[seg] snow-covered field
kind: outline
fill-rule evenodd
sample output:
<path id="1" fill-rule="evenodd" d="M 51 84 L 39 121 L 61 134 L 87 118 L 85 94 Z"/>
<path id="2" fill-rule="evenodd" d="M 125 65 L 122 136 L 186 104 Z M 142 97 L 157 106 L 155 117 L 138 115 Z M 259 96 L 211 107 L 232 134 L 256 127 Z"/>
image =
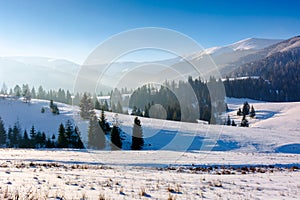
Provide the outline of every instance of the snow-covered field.
<path id="1" fill-rule="evenodd" d="M 59 151 L 35 150 L 9 150 L 1 149 L 0 178 L 0 199 L 8 199 L 18 195 L 23 199 L 66 199 L 298 199 L 300 186 L 299 155 L 287 154 L 269 154 L 255 153 L 251 154 L 231 152 L 187 152 L 183 154 L 173 151 L 152 151 L 132 152 L 128 151 L 116 152 L 103 151 L 95 152 L 72 151 L 64 150 Z M 169 165 L 167 161 L 179 155 L 181 156 L 176 165 Z"/>
<path id="2" fill-rule="evenodd" d="M 9 195 L 19 195 L 21 199 L 28 199 L 32 196 L 38 199 L 58 199 L 62 196 L 66 199 L 102 199 L 144 199 L 298 199 L 300 188 L 300 119 L 298 115 L 300 108 L 300 103 L 270 103 L 255 101 L 247 99 L 227 99 L 230 117 L 238 123 L 240 119 L 236 115 L 237 110 L 246 100 L 256 109 L 256 119 L 249 119 L 250 128 L 184 123 L 141 118 L 146 145 L 144 151 L 121 151 L 113 152 L 109 151 L 47 150 L 28 150 L 0 149 L 0 199 L 14 198 Z M 82 129 L 82 135 L 88 123 L 77 120 L 78 108 L 58 103 L 61 115 L 55 116 L 48 110 L 42 114 L 40 109 L 49 105 L 48 101 L 35 100 L 29 105 L 17 100 L 0 99 L 0 115 L 5 123 L 5 127 L 12 126 L 18 120 L 23 128 L 30 129 L 33 124 L 37 130 L 44 131 L 50 136 L 57 131 L 59 124 L 68 120 L 74 120 Z M 129 149 L 133 122 L 133 116 L 118 115 L 121 125 L 124 149 Z M 107 121 L 112 121 L 114 114 L 106 113 Z"/>

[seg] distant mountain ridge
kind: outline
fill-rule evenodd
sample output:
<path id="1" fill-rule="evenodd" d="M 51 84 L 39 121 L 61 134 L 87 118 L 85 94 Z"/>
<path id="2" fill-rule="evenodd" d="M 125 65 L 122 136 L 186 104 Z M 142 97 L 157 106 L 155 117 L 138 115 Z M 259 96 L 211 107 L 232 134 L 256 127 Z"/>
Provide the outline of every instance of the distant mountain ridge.
<path id="1" fill-rule="evenodd" d="M 260 50 L 282 41 L 284 40 L 279 39 L 271 39 L 253 38 L 246 38 L 248 39 L 241 40 L 232 44 L 224 46 L 220 46 L 208 48 L 200 52 L 194 54 L 189 57 L 192 59 L 197 59 L 201 58 L 201 56 L 207 55 L 214 56 L 223 54 L 230 53 L 237 51 L 251 51 Z"/>
<path id="2" fill-rule="evenodd" d="M 186 58 L 198 66 L 201 66 L 201 70 L 205 71 L 209 71 L 213 68 L 217 67 L 219 71 L 223 77 L 227 75 L 238 67 L 243 64 L 261 59 L 264 56 L 260 56 L 259 52 L 268 47 L 283 41 L 284 40 L 278 39 L 273 39 L 251 38 L 245 39 L 226 46 L 216 47 L 209 48 L 199 52 L 190 55 Z M 215 65 L 212 65 L 211 61 L 212 59 Z M 215 74 L 208 74 L 213 76 Z"/>
<path id="3" fill-rule="evenodd" d="M 277 93 L 275 96 L 278 96 L 278 101 L 300 101 L 300 36 L 294 37 L 271 46 L 262 50 L 261 54 L 264 58 L 242 65 L 231 73 L 229 77 L 257 76 L 260 77 L 269 83 L 269 87 Z"/>
<path id="4" fill-rule="evenodd" d="M 185 57 L 190 63 L 200 66 L 200 73 L 207 73 L 207 78 L 210 75 L 215 76 L 214 71 L 209 74 L 211 70 L 216 67 L 223 77 L 227 76 L 240 67 L 248 63 L 258 61 L 265 58 L 275 52 L 288 50 L 293 47 L 299 45 L 298 39 L 293 39 L 288 42 L 286 40 L 276 39 L 248 38 L 225 46 L 208 48 L 202 51 L 190 54 Z M 0 80 L 6 83 L 9 87 L 13 87 L 16 83 L 19 84 L 27 83 L 31 86 L 37 86 L 41 85 L 47 89 L 55 89 L 62 88 L 72 90 L 76 81 L 76 78 L 81 66 L 67 60 L 42 57 L 0 57 Z M 142 63 L 132 62 L 124 63 L 123 62 L 112 64 L 113 68 L 109 69 L 110 75 L 115 77 L 116 80 L 130 72 L 132 76 L 127 77 L 124 81 L 131 80 L 133 76 L 138 76 L 142 80 L 148 80 L 147 77 L 156 76 L 159 81 L 173 75 L 169 70 L 157 67 L 153 68 L 149 67 L 144 67 L 142 71 L 136 67 L 150 64 L 147 62 Z M 180 57 L 169 60 L 156 61 L 155 63 L 168 66 L 176 70 L 181 73 L 189 74 L 199 76 L 199 74 L 193 74 L 188 70 L 192 68 L 182 61 Z M 100 72 L 104 66 L 96 66 L 92 69 Z M 132 83 L 130 86 L 135 87 Z"/>
<path id="5" fill-rule="evenodd" d="M 44 57 L 0 57 L 0 80 L 6 83 L 9 87 L 13 87 L 17 84 L 23 84 L 27 83 L 31 86 L 37 87 L 41 84 L 44 88 L 51 89 L 55 89 L 62 88 L 72 90 L 74 82 L 79 69 L 80 69 L 80 65 L 74 63 L 67 60 L 59 59 L 55 59 Z"/>

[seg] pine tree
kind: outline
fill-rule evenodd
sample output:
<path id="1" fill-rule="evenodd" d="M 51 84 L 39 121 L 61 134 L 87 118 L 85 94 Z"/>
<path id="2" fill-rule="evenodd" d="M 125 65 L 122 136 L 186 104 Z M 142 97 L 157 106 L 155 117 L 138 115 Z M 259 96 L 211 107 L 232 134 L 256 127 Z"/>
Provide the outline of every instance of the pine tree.
<path id="1" fill-rule="evenodd" d="M 238 126 L 237 125 L 234 120 L 232 120 L 232 124 L 230 125 L 234 126 Z"/>
<path id="2" fill-rule="evenodd" d="M 114 150 L 121 150 L 122 148 L 122 143 L 120 135 L 120 131 L 118 127 L 114 125 L 111 132 L 111 149 Z"/>
<path id="3" fill-rule="evenodd" d="M 231 120 L 229 114 L 228 117 L 226 125 L 229 126 L 231 125 Z"/>
<path id="4" fill-rule="evenodd" d="M 61 123 L 59 127 L 59 133 L 58 137 L 57 146 L 59 148 L 67 148 L 67 141 L 65 133 L 65 128 L 63 124 Z"/>
<path id="5" fill-rule="evenodd" d="M 6 143 L 7 137 L 6 131 L 4 125 L 4 123 L 1 117 L 0 118 L 0 145 L 2 145 Z"/>
<path id="6" fill-rule="evenodd" d="M 73 138 L 73 142 L 74 148 L 76 148 L 80 149 L 84 148 L 84 145 L 81 140 L 80 133 L 78 127 L 75 127 L 74 132 L 74 136 L 75 134 L 76 138 Z"/>
<path id="7" fill-rule="evenodd" d="M 149 106 L 145 106 L 144 113 L 144 117 L 150 118 L 148 117 L 150 117 L 149 112 L 150 107 L 150 103 L 147 105 Z"/>
<path id="8" fill-rule="evenodd" d="M 137 116 L 134 121 L 134 124 L 132 138 L 132 144 L 131 149 L 134 150 L 141 150 L 144 144 L 143 134 L 140 120 L 139 120 Z"/>
<path id="9" fill-rule="evenodd" d="M 30 134 L 30 145 L 32 148 L 36 147 L 36 131 L 33 125 L 32 127 L 29 134 Z"/>
<path id="10" fill-rule="evenodd" d="M 19 146 L 21 139 L 21 134 L 20 136 L 21 129 L 19 123 L 20 122 L 16 122 L 13 127 L 12 132 L 12 137 L 11 142 L 13 147 L 15 148 L 19 147 Z"/>
<path id="11" fill-rule="evenodd" d="M 112 129 L 109 127 L 109 125 L 106 120 L 105 115 L 105 114 L 104 110 L 101 110 L 101 114 L 99 124 L 101 128 L 105 134 L 110 133 L 108 132 Z"/>
<path id="12" fill-rule="evenodd" d="M 89 114 L 91 114 L 89 123 L 88 134 L 88 147 L 92 149 L 103 149 L 105 146 L 105 134 L 101 127 L 100 126 L 96 115 L 94 111 L 93 111 Z"/>
<path id="13" fill-rule="evenodd" d="M 99 101 L 96 97 L 95 100 L 95 109 L 97 110 L 101 110 L 101 106 Z"/>
<path id="14" fill-rule="evenodd" d="M 240 107 L 239 110 L 237 112 L 237 116 L 242 116 L 242 112 Z"/>
<path id="15" fill-rule="evenodd" d="M 121 150 L 122 148 L 122 142 L 120 134 L 121 132 L 120 127 L 119 129 L 120 124 L 118 116 L 118 114 L 115 114 L 113 118 L 113 127 L 111 131 L 111 149 L 114 150 Z"/>
<path id="16" fill-rule="evenodd" d="M 73 127 L 70 121 L 71 120 L 67 120 L 65 127 L 65 135 L 67 140 L 68 146 L 69 147 L 73 146 L 71 145 L 72 139 L 71 139 L 73 132 Z"/>
<path id="17" fill-rule="evenodd" d="M 23 84 L 22 89 L 22 96 L 23 96 L 26 103 L 29 102 L 30 102 L 31 98 L 31 95 L 30 90 L 28 84 Z"/>
<path id="18" fill-rule="evenodd" d="M 20 86 L 18 85 L 17 84 L 14 88 L 14 95 L 19 98 L 21 95 L 22 91 Z"/>
<path id="19" fill-rule="evenodd" d="M 255 117 L 256 113 L 255 114 L 255 110 L 253 106 L 252 104 L 250 112 L 250 117 L 253 118 Z"/>
<path id="20" fill-rule="evenodd" d="M 241 123 L 241 127 L 249 127 L 249 125 L 248 120 L 247 120 L 245 115 L 244 115 L 242 120 Z"/>
<path id="21" fill-rule="evenodd" d="M 13 131 L 11 127 L 9 127 L 8 132 L 8 137 L 7 135 L 9 142 L 8 140 L 8 145 L 6 145 L 10 148 L 14 147 L 13 146 L 12 142 L 13 138 L 12 136 L 13 134 L 12 133 Z"/>
<path id="22" fill-rule="evenodd" d="M 36 92 L 34 86 L 31 91 L 31 96 L 32 98 L 36 98 Z"/>
<path id="23" fill-rule="evenodd" d="M 30 142 L 27 131 L 25 129 L 23 136 L 21 144 L 20 143 L 20 148 L 27 148 L 31 147 L 30 144 Z"/>
<path id="24" fill-rule="evenodd" d="M 43 143 L 41 143 L 43 147 L 46 145 L 46 136 L 45 132 L 42 132 L 42 136 L 41 141 Z"/>
<path id="25" fill-rule="evenodd" d="M 89 119 L 90 115 L 90 113 L 94 108 L 91 97 L 89 97 L 85 92 L 80 102 L 80 115 L 82 119 L 87 120 Z"/>
<path id="26" fill-rule="evenodd" d="M 249 115 L 250 107 L 249 103 L 248 102 L 244 102 L 244 103 L 242 111 L 243 115 Z"/>
<path id="27" fill-rule="evenodd" d="M 7 93 L 8 88 L 5 83 L 3 83 L 1 91 L 1 95 L 2 94 L 6 95 Z"/>
<path id="28" fill-rule="evenodd" d="M 123 111 L 123 108 L 120 102 L 121 101 L 118 101 L 116 111 L 116 113 L 121 113 L 122 115 Z"/>
<path id="29" fill-rule="evenodd" d="M 103 110 L 105 111 L 109 111 L 109 108 L 107 100 L 106 101 L 105 99 L 104 104 L 102 107 Z"/>

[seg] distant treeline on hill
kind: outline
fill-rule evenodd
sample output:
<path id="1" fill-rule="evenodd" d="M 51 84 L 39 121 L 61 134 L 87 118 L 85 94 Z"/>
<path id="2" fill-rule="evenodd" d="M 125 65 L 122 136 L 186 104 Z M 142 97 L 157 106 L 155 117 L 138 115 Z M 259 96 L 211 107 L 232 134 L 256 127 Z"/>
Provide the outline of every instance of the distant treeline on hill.
<path id="1" fill-rule="evenodd" d="M 237 80 L 230 82 L 225 82 L 226 90 L 228 96 L 237 97 L 245 97 L 267 101 L 300 101 L 300 48 L 293 48 L 292 50 L 286 51 L 276 53 L 262 60 L 246 64 L 231 73 L 231 77 L 252 76 L 257 76 L 262 77 L 257 80 L 253 79 L 245 80 Z"/>
<path id="2" fill-rule="evenodd" d="M 299 86 L 294 85 L 289 87 L 288 85 L 276 86 L 269 81 L 262 78 L 263 77 L 257 78 L 252 78 L 250 77 L 245 79 L 236 79 L 230 80 L 228 79 L 224 81 L 225 88 L 227 97 L 242 98 L 247 98 L 264 101 L 275 102 L 283 102 L 296 101 L 300 101 L 300 90 Z M 288 82 L 283 80 L 284 83 Z"/>
<path id="3" fill-rule="evenodd" d="M 211 77 L 209 81 L 204 82 L 199 79 L 193 79 L 190 76 L 187 82 L 181 81 L 177 83 L 175 81 L 169 82 L 166 81 L 160 88 L 154 88 L 150 85 L 138 88 L 132 95 L 129 102 L 129 106 L 133 108 L 136 113 L 143 113 L 143 116 L 148 117 L 151 115 L 151 109 L 160 109 L 153 105 L 158 104 L 162 106 L 166 113 L 166 119 L 170 120 L 191 122 L 195 123 L 197 119 L 203 120 L 213 124 L 223 124 L 223 120 L 219 118 L 221 113 L 226 111 L 225 96 L 224 92 L 221 91 L 223 85 L 222 80 L 216 80 L 215 78 Z M 159 113 L 163 113 L 159 110 L 154 110 Z M 160 116 L 155 117 L 160 119 Z"/>

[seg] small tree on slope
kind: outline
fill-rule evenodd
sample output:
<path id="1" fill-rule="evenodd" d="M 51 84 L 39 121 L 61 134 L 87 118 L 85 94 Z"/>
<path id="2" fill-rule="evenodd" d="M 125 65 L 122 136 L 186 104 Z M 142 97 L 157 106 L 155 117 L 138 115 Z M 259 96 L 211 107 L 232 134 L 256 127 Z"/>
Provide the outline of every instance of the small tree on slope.
<path id="1" fill-rule="evenodd" d="M 89 123 L 88 134 L 88 147 L 94 149 L 103 149 L 105 146 L 105 134 L 104 132 L 100 126 L 95 112 L 92 111 L 90 114 L 91 114 Z"/>
<path id="2" fill-rule="evenodd" d="M 137 116 L 134 121 L 133 131 L 132 138 L 132 144 L 131 149 L 134 150 L 141 150 L 144 144 L 143 134 L 140 120 L 139 120 Z"/>

